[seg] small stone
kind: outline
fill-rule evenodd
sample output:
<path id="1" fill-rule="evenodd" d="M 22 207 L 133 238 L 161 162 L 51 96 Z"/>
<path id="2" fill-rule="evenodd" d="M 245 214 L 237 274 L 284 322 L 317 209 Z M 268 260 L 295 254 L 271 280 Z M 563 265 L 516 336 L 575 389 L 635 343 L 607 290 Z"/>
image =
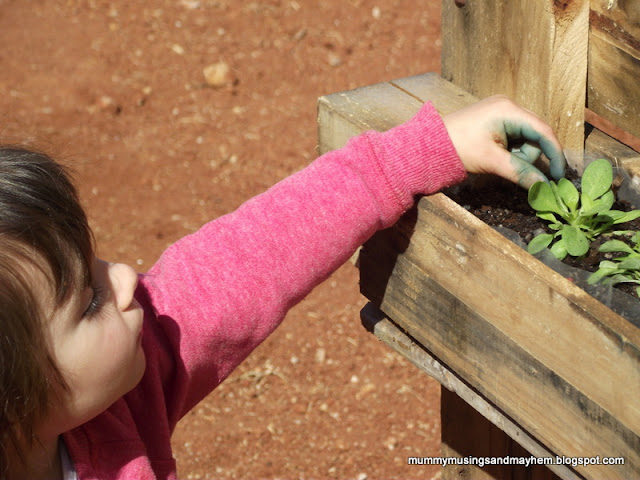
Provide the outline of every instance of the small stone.
<path id="1" fill-rule="evenodd" d="M 179 55 L 184 55 L 185 51 L 183 47 L 181 45 L 177 44 L 173 44 L 171 48 L 173 52 Z"/>
<path id="2" fill-rule="evenodd" d="M 329 53 L 328 58 L 328 62 L 330 66 L 335 67 L 339 66 L 342 64 L 342 60 L 340 56 L 339 56 L 334 53 Z"/>
<path id="3" fill-rule="evenodd" d="M 316 350 L 315 357 L 315 361 L 318 363 L 324 363 L 324 362 L 326 358 L 326 353 L 325 349 L 321 348 L 319 348 Z"/>
<path id="4" fill-rule="evenodd" d="M 398 440 L 394 437 L 388 437 L 385 441 L 384 443 L 385 447 L 389 450 L 393 450 L 397 447 L 398 443 Z"/>
<path id="5" fill-rule="evenodd" d="M 205 78 L 206 84 L 215 88 L 219 88 L 232 83 L 231 72 L 229 65 L 226 62 L 222 61 L 208 66 L 203 69 L 203 73 Z"/>
<path id="6" fill-rule="evenodd" d="M 201 2 L 196 0 L 181 0 L 179 3 L 183 6 L 188 9 L 196 9 L 200 7 L 201 6 Z"/>

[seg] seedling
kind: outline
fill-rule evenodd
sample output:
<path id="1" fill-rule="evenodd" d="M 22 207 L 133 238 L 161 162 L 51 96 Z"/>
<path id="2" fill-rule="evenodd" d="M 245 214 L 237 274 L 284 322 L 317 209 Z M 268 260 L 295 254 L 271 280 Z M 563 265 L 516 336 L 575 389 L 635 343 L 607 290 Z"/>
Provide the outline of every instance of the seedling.
<path id="1" fill-rule="evenodd" d="M 615 285 L 619 283 L 635 283 L 640 285 L 640 232 L 633 232 L 632 241 L 630 245 L 620 240 L 610 240 L 602 244 L 598 251 L 602 252 L 621 253 L 624 254 L 612 260 L 605 260 L 599 263 L 599 269 L 588 277 L 588 284 L 594 284 L 600 282 L 606 284 Z M 640 287 L 636 287 L 636 292 L 640 298 Z"/>
<path id="2" fill-rule="evenodd" d="M 609 231 L 613 225 L 627 222 L 640 217 L 640 209 L 627 212 L 611 209 L 615 201 L 615 196 L 611 188 L 613 181 L 613 170 L 607 159 L 600 159 L 591 163 L 585 170 L 582 177 L 579 192 L 572 182 L 564 177 L 557 182 L 537 182 L 529 189 L 528 200 L 531 207 L 536 211 L 539 218 L 548 222 L 548 228 L 556 233 L 542 233 L 532 239 L 527 250 L 534 254 L 550 246 L 550 250 L 557 259 L 562 260 L 568 255 L 579 257 L 587 254 L 591 242 L 599 235 Z"/>

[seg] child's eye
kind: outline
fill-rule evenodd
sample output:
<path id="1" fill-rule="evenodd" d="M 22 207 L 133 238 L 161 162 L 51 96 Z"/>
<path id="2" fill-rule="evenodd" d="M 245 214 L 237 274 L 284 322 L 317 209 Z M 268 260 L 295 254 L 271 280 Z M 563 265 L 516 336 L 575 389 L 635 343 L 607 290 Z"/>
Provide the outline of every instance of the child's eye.
<path id="1" fill-rule="evenodd" d="M 91 301 L 83 314 L 83 317 L 87 317 L 89 318 L 97 314 L 100 310 L 104 304 L 105 296 L 105 292 L 103 288 L 99 286 L 93 286 L 92 289 L 93 294 Z"/>

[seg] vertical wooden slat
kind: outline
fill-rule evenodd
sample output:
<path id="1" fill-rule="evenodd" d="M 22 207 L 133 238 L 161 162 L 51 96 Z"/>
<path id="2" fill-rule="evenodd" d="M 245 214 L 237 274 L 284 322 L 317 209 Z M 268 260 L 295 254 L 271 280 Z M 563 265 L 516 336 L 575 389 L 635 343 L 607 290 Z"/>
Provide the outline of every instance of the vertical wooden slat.
<path id="1" fill-rule="evenodd" d="M 497 427 L 456 394 L 445 389 L 441 390 L 441 417 L 442 439 L 441 450 L 443 458 L 452 457 L 482 459 L 502 458 L 506 457 L 519 458 L 528 458 L 532 455 L 506 435 Z M 544 465 L 535 464 L 527 466 L 521 465 L 500 464 L 479 466 L 470 462 L 465 465 L 450 464 L 443 468 L 442 480 L 462 480 L 466 479 L 483 480 L 557 480 L 561 479 Z"/>
<path id="2" fill-rule="evenodd" d="M 589 60 L 587 102 L 589 109 L 635 137 L 635 141 L 627 144 L 639 151 L 638 139 L 640 133 L 640 3 L 635 0 L 618 1 L 602 0 L 591 0 L 589 47 Z"/>
<path id="3" fill-rule="evenodd" d="M 554 128 L 564 146 L 571 149 L 582 149 L 584 145 L 584 111 L 586 96 L 589 19 L 589 0 L 469 0 L 463 8 L 456 7 L 454 0 L 443 0 L 442 32 L 443 37 L 442 60 L 442 76 L 480 99 L 493 94 L 505 94 L 546 119 Z"/>

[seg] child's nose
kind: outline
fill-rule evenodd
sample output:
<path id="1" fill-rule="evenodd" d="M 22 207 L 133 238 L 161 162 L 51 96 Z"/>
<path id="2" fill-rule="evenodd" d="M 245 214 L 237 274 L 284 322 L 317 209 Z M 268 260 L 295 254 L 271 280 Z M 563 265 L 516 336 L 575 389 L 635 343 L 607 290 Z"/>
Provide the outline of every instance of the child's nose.
<path id="1" fill-rule="evenodd" d="M 133 268 L 128 265 L 120 263 L 113 263 L 109 265 L 109 271 L 114 291 L 116 306 L 121 311 L 127 310 L 130 306 L 133 300 L 134 292 L 136 288 L 138 280 L 137 274 Z"/>

